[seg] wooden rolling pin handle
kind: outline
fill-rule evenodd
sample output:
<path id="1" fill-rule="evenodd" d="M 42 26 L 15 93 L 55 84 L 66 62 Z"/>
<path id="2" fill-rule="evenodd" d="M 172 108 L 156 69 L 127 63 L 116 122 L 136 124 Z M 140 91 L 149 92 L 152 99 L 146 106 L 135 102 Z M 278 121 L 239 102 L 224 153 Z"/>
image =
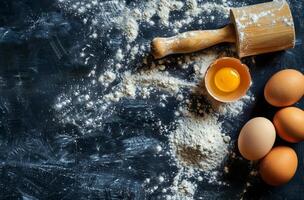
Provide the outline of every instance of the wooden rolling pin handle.
<path id="1" fill-rule="evenodd" d="M 228 42 L 235 43 L 236 41 L 235 30 L 233 25 L 229 24 L 223 28 L 215 30 L 193 31 L 186 32 L 172 37 L 166 38 L 162 38 L 158 37 L 153 40 L 151 46 L 153 56 L 157 59 L 164 57 L 171 54 L 182 53 L 188 53 L 193 52 L 207 48 L 223 42 Z"/>

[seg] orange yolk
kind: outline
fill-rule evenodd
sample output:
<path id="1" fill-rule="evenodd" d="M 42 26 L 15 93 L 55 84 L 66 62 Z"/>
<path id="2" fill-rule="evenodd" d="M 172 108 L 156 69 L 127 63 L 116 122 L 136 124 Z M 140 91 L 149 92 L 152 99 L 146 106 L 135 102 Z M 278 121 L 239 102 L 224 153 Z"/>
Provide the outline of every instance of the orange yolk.
<path id="1" fill-rule="evenodd" d="M 217 71 L 214 77 L 215 86 L 220 90 L 223 92 L 232 92 L 236 90 L 239 87 L 240 83 L 240 76 L 238 72 L 234 69 L 229 67 L 224 67 L 226 68 L 221 68 L 221 69 Z"/>

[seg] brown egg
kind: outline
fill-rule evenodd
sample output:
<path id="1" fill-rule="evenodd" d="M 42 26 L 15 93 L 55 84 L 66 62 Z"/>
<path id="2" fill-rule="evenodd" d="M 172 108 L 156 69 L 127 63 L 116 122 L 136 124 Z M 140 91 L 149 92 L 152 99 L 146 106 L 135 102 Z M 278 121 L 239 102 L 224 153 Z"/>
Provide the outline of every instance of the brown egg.
<path id="1" fill-rule="evenodd" d="M 275 141 L 276 135 L 275 128 L 271 121 L 265 118 L 261 117 L 257 117 L 252 119 L 245 124 L 241 130 L 240 134 L 238 138 L 238 148 L 240 152 L 243 157 L 249 160 L 256 160 L 260 159 L 266 155 L 271 149 L 272 148 Z"/>
<path id="2" fill-rule="evenodd" d="M 272 149 L 261 161 L 259 165 L 259 171 L 262 178 L 267 184 L 275 186 L 281 185 L 288 182 L 288 181 L 292 179 L 292 178 L 296 172 L 298 163 L 298 159 L 296 153 L 292 148 L 285 146 L 279 146 Z"/>
<path id="3" fill-rule="evenodd" d="M 237 100 L 244 96 L 249 88 L 251 83 L 251 78 L 248 67 L 246 65 L 242 64 L 240 60 L 235 58 L 227 57 L 223 57 L 214 61 L 210 66 L 207 71 L 205 75 L 205 85 L 208 92 L 213 98 L 221 102 L 232 102 Z"/>
<path id="4" fill-rule="evenodd" d="M 276 128 L 278 135 L 283 139 L 289 142 L 295 143 L 304 140 L 304 111 L 298 108 L 294 107 L 288 107 L 280 110 L 276 113 L 274 117 L 273 122 Z"/>
<path id="5" fill-rule="evenodd" d="M 266 101 L 270 104 L 274 106 L 281 107 L 288 106 L 292 105 L 301 99 L 304 94 L 304 77 L 302 73 L 296 70 L 290 69 L 285 69 L 287 70 L 282 70 L 273 75 L 268 81 L 264 89 L 264 94 Z"/>

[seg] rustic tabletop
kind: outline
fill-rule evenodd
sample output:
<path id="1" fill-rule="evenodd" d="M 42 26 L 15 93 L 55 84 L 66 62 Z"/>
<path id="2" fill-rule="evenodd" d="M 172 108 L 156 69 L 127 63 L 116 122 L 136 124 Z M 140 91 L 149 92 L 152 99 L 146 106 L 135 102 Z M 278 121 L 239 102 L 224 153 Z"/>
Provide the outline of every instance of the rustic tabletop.
<path id="1" fill-rule="evenodd" d="M 127 8 L 141 8 L 145 5 L 142 1 L 52 0 L 1 0 L 0 5 L 0 184 L 0 199 L 162 199 L 171 195 L 170 190 L 178 169 L 169 153 L 168 136 L 175 128 L 175 122 L 179 116 L 175 112 L 179 103 L 177 98 L 166 97 L 166 107 L 159 104 L 158 96 L 166 93 L 162 91 L 156 91 L 148 98 L 124 98 L 107 105 L 107 109 L 102 109 L 104 105 L 97 100 L 111 90 L 94 82 L 98 76 L 117 60 L 117 49 L 123 49 L 136 44 L 140 44 L 138 53 L 123 56 L 134 58 L 121 62 L 124 67 L 133 72 L 140 70 L 143 59 L 149 52 L 149 43 L 153 37 L 161 35 L 169 36 L 176 34 L 174 28 L 161 24 L 162 17 L 153 17 L 149 23 L 143 21 L 138 28 L 138 36 L 131 33 L 124 38 L 119 29 L 115 30 L 106 27 L 111 18 L 119 17 L 121 11 L 119 6 L 110 6 L 116 2 L 124 3 Z M 282 199 L 304 199 L 304 172 L 303 143 L 290 145 L 277 138 L 276 144 L 282 143 L 292 146 L 298 154 L 299 162 L 297 173 L 291 182 L 281 187 L 270 187 L 263 183 L 258 176 L 250 176 L 254 165 L 240 158 L 233 146 L 239 131 L 245 121 L 255 116 L 264 116 L 271 119 L 276 110 L 265 102 L 263 95 L 263 87 L 270 76 L 280 69 L 293 68 L 304 72 L 304 2 L 300 0 L 289 0 L 295 23 L 297 39 L 294 49 L 242 59 L 250 67 L 253 83 L 250 90 L 256 99 L 245 106 L 241 114 L 234 118 L 223 118 L 225 131 L 232 138 L 231 149 L 236 152 L 236 158 L 227 157 L 224 164 L 230 171 L 219 178 L 229 185 L 212 183 L 204 179 L 199 181 L 188 179 L 196 184 L 196 190 L 185 197 L 189 199 Z M 177 24 L 178 32 L 197 29 L 208 29 L 222 27 L 230 20 L 218 10 L 203 10 L 201 14 L 193 17 L 192 21 L 182 27 Z M 222 4 L 226 2 L 232 6 L 247 5 L 263 2 L 262 0 L 240 0 L 236 2 L 209 0 L 198 1 L 198 6 L 214 3 Z M 91 104 L 83 104 L 67 97 L 72 93 L 80 93 L 84 99 L 92 98 Z M 175 70 L 170 71 L 178 77 L 189 77 L 193 72 L 190 68 L 182 71 Z M 181 17 L 184 12 L 176 10 L 168 20 L 169 22 Z M 221 44 L 215 51 L 223 52 L 230 47 Z M 295 106 L 304 108 L 303 100 Z M 101 5 L 95 10 L 90 8 L 96 4 Z M 168 59 L 177 60 L 179 56 L 173 56 Z M 84 109 L 92 104 L 94 109 Z M 97 16 L 105 21 L 93 19 Z M 66 103 L 68 108 L 60 110 Z M 84 2 L 83 11 L 80 3 Z M 188 94 L 188 90 L 181 92 Z M 156 126 L 160 122 L 162 126 Z"/>

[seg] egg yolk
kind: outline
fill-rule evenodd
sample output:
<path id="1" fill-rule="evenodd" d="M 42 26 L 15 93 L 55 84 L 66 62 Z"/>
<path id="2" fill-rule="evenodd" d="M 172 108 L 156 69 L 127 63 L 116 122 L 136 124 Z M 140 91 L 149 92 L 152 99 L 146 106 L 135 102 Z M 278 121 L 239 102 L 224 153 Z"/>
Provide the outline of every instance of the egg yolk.
<path id="1" fill-rule="evenodd" d="M 224 67 L 226 68 L 222 68 L 216 72 L 214 79 L 215 85 L 218 89 L 224 92 L 232 92 L 236 90 L 239 87 L 240 83 L 240 76 L 238 72 L 234 69 L 229 67 Z"/>

